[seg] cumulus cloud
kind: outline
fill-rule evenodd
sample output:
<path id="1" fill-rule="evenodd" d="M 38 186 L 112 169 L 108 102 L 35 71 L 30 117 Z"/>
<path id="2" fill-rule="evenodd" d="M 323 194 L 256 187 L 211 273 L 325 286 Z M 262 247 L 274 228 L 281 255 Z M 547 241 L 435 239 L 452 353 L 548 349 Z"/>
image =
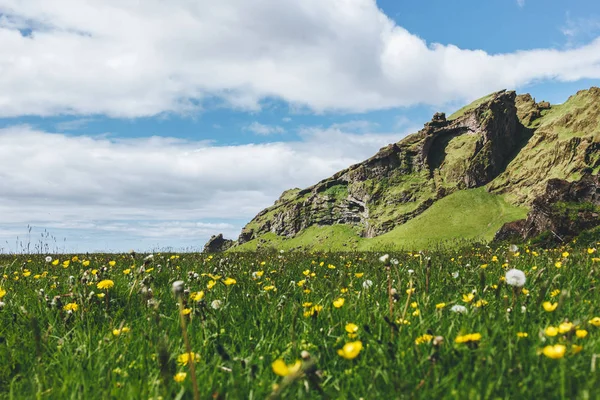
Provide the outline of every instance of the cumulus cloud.
<path id="1" fill-rule="evenodd" d="M 516 88 L 534 81 L 549 79 L 569 81 L 585 78 L 600 78 L 600 39 L 569 50 L 541 49 L 495 54 L 426 42 L 393 22 L 377 6 L 375 0 L 232 0 L 226 1 L 146 0 L 142 2 L 125 0 L 0 0 L 0 116 L 75 114 L 103 114 L 119 117 L 139 117 L 171 112 L 194 113 L 208 105 L 259 110 L 263 101 L 274 98 L 285 101 L 292 107 L 307 107 L 314 111 L 363 111 L 424 103 L 439 105 L 446 102 L 474 98 L 501 88 Z"/>
<path id="2" fill-rule="evenodd" d="M 127 139 L 92 136 L 77 136 L 45 132 L 23 125 L 0 129 L 0 214 L 4 216 L 0 228 L 0 239 L 13 237 L 16 227 L 24 228 L 27 224 L 67 233 L 71 241 L 85 240 L 78 236 L 87 236 L 92 241 L 110 237 L 147 239 L 143 243 L 160 238 L 161 244 L 184 238 L 203 242 L 213 233 L 222 231 L 231 237 L 238 234 L 240 227 L 262 209 L 272 204 L 284 190 L 294 187 L 307 187 L 354 163 L 369 157 L 382 147 L 403 137 L 402 133 L 356 134 L 336 128 L 304 128 L 299 141 L 229 146 L 215 146 L 207 142 L 158 137 Z"/>

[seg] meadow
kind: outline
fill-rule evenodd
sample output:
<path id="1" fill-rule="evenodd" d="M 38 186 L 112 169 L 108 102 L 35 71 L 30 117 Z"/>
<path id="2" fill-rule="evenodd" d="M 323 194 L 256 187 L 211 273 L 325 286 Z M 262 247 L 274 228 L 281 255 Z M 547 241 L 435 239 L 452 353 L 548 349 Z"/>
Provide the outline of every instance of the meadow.
<path id="1" fill-rule="evenodd" d="M 549 249 L 504 245 L 497 247 L 480 245 L 454 250 L 380 253 L 296 253 L 292 252 L 203 254 L 74 254 L 4 255 L 0 262 L 0 399 L 189 399 L 197 389 L 199 398 L 230 399 L 298 398 L 365 399 L 418 398 L 481 399 L 600 398 L 600 254 L 598 241 Z"/>

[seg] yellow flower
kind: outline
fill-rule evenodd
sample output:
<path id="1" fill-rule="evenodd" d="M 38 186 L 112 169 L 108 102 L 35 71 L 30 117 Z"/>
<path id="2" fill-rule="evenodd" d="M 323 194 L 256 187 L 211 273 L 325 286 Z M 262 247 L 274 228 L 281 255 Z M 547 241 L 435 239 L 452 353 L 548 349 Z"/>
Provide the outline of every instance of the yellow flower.
<path id="1" fill-rule="evenodd" d="M 563 334 L 568 332 L 572 330 L 573 328 L 573 323 L 569 322 L 564 322 L 560 324 L 558 328 L 559 332 L 559 333 Z"/>
<path id="2" fill-rule="evenodd" d="M 492 258 L 492 262 L 498 262 L 498 260 L 497 256 L 494 255 Z"/>
<path id="3" fill-rule="evenodd" d="M 339 298 L 333 301 L 333 306 L 336 308 L 340 308 L 344 305 L 345 301 L 345 299 L 343 298 Z"/>
<path id="4" fill-rule="evenodd" d="M 348 288 L 341 288 L 340 291 L 342 294 L 346 293 L 348 292 Z"/>
<path id="5" fill-rule="evenodd" d="M 596 252 L 596 249 L 594 248 L 588 248 L 587 251 L 588 254 L 592 254 Z"/>
<path id="6" fill-rule="evenodd" d="M 328 264 L 327 268 L 330 269 L 336 269 L 336 267 L 334 265 L 330 264 Z"/>
<path id="7" fill-rule="evenodd" d="M 483 307 L 489 303 L 485 300 L 478 300 L 475 304 L 474 302 L 474 307 L 479 308 Z"/>
<path id="8" fill-rule="evenodd" d="M 306 280 L 301 280 L 297 282 L 297 286 L 300 287 L 304 286 L 306 282 Z"/>
<path id="9" fill-rule="evenodd" d="M 575 333 L 578 338 L 585 338 L 587 336 L 588 332 L 587 330 L 583 329 L 577 329 Z"/>
<path id="10" fill-rule="evenodd" d="M 543 352 L 544 355 L 549 358 L 554 359 L 559 359 L 563 357 L 564 357 L 566 349 L 566 346 L 565 346 L 561 344 L 555 344 L 557 345 L 552 345 L 544 347 Z"/>
<path id="11" fill-rule="evenodd" d="M 216 281 L 214 280 L 209 280 L 207 284 L 207 289 L 211 289 L 216 285 Z"/>
<path id="12" fill-rule="evenodd" d="M 486 269 L 488 266 L 488 264 L 483 264 L 479 267 L 482 269 Z"/>
<path id="13" fill-rule="evenodd" d="M 237 281 L 233 278 L 228 277 L 222 282 L 227 286 L 233 285 L 237 283 Z"/>
<path id="14" fill-rule="evenodd" d="M 531 292 L 527 289 L 523 288 L 522 291 L 522 293 L 525 295 L 527 295 Z"/>
<path id="15" fill-rule="evenodd" d="M 433 335 L 427 334 L 423 334 L 425 335 L 420 336 L 415 339 L 415 344 L 418 345 L 431 342 L 432 338 L 433 340 Z"/>
<path id="16" fill-rule="evenodd" d="M 550 337 L 553 337 L 557 335 L 559 331 L 559 329 L 555 327 L 551 326 L 550 326 L 545 329 L 545 334 Z"/>
<path id="17" fill-rule="evenodd" d="M 98 298 L 103 298 L 105 297 L 105 293 L 100 293 L 96 295 Z"/>
<path id="18" fill-rule="evenodd" d="M 588 321 L 591 325 L 597 326 L 595 327 L 600 327 L 600 317 L 595 317 Z"/>
<path id="19" fill-rule="evenodd" d="M 463 302 L 470 303 L 474 298 L 475 297 L 473 293 L 468 293 L 470 294 L 465 294 L 462 296 Z"/>
<path id="20" fill-rule="evenodd" d="M 461 335 L 463 336 L 458 336 L 455 340 L 456 343 L 468 343 L 480 341 L 482 336 L 480 333 L 470 333 L 472 334 Z"/>
<path id="21" fill-rule="evenodd" d="M 83 266 L 85 267 L 89 266 L 90 262 L 89 260 L 84 260 L 82 263 Z"/>
<path id="22" fill-rule="evenodd" d="M 276 291 L 276 290 L 275 286 L 271 285 L 269 286 L 265 286 L 262 288 L 266 291 L 272 291 L 270 290 Z"/>
<path id="23" fill-rule="evenodd" d="M 119 329 L 118 328 L 114 329 L 113 330 L 112 332 L 114 336 L 118 336 L 123 333 L 126 333 L 130 331 L 130 328 L 126 327 L 123 327 Z"/>
<path id="24" fill-rule="evenodd" d="M 24 271 L 23 273 L 23 277 L 27 277 L 31 275 L 31 271 Z"/>
<path id="25" fill-rule="evenodd" d="M 416 302 L 412 302 L 411 305 L 412 308 L 418 308 L 418 303 Z"/>
<path id="26" fill-rule="evenodd" d="M 359 327 L 356 324 L 352 323 L 347 323 L 345 327 L 346 332 L 350 334 L 354 334 L 354 333 L 358 332 Z"/>
<path id="27" fill-rule="evenodd" d="M 183 308 L 181 312 L 182 314 L 183 315 L 188 315 L 190 314 L 192 310 L 189 308 L 184 308 L 184 310 Z"/>
<path id="28" fill-rule="evenodd" d="M 313 306 L 312 305 L 314 304 L 311 302 L 305 302 L 301 305 L 306 308 Z"/>
<path id="29" fill-rule="evenodd" d="M 545 311 L 550 312 L 554 311 L 557 308 L 558 304 L 559 303 L 552 303 L 547 301 L 542 304 Z"/>
<path id="30" fill-rule="evenodd" d="M 362 342 L 360 341 L 355 341 L 353 342 L 349 342 L 344 345 L 342 349 L 338 349 L 338 355 L 346 359 L 352 359 L 356 358 L 359 354 L 363 347 Z"/>
<path id="31" fill-rule="evenodd" d="M 561 268 L 562 266 L 562 262 L 558 261 L 555 263 L 555 267 L 557 268 Z"/>
<path id="32" fill-rule="evenodd" d="M 308 270 L 304 270 L 303 273 L 303 275 L 308 276 L 310 274 L 310 270 L 306 269 Z"/>
<path id="33" fill-rule="evenodd" d="M 105 289 L 109 289 L 113 287 L 114 286 L 114 282 L 111 280 L 102 280 L 97 284 L 97 288 L 102 290 Z"/>
<path id="34" fill-rule="evenodd" d="M 131 273 L 131 269 L 128 268 L 128 269 L 123 270 L 123 274 L 127 275 Z"/>
<path id="35" fill-rule="evenodd" d="M 56 259 L 52 261 L 52 265 L 56 266 L 57 265 L 59 264 L 59 260 L 57 259 Z"/>
<path id="36" fill-rule="evenodd" d="M 6 294 L 7 293 L 5 289 L 4 291 L 4 289 L 0 288 L 0 299 L 2 299 Z"/>
<path id="37" fill-rule="evenodd" d="M 183 382 L 186 378 L 187 377 L 187 373 L 185 372 L 177 372 L 179 373 L 175 374 L 173 379 L 177 382 L 179 383 Z"/>
<path id="38" fill-rule="evenodd" d="M 70 264 L 70 260 L 67 260 L 63 261 L 62 266 L 63 264 L 63 268 L 67 268 Z"/>
<path id="39" fill-rule="evenodd" d="M 71 303 L 66 304 L 63 308 L 64 311 L 77 311 L 79 307 L 76 303 L 73 302 Z"/>
<path id="40" fill-rule="evenodd" d="M 364 276 L 364 273 L 356 273 L 354 274 L 356 278 L 360 278 Z"/>
<path id="41" fill-rule="evenodd" d="M 583 348 L 583 346 L 579 345 L 572 344 L 572 353 L 574 354 L 578 354 Z"/>
<path id="42" fill-rule="evenodd" d="M 550 295 L 551 297 L 555 297 L 561 293 L 561 290 L 560 289 L 556 289 L 552 291 Z"/>
<path id="43" fill-rule="evenodd" d="M 567 258 L 569 255 L 570 254 L 566 251 L 562 253 L 562 257 L 565 258 Z"/>
<path id="44" fill-rule="evenodd" d="M 71 260 L 74 262 L 78 262 L 79 260 L 78 256 L 73 256 Z"/>
<path id="45" fill-rule="evenodd" d="M 420 315 L 420 311 L 418 309 L 416 310 L 411 314 L 414 316 L 418 316 Z"/>
<path id="46" fill-rule="evenodd" d="M 517 337 L 521 338 L 525 338 L 528 337 L 528 333 L 526 332 L 517 332 Z"/>
<path id="47" fill-rule="evenodd" d="M 109 266 L 114 267 L 116 265 L 116 261 L 109 261 Z"/>
<path id="48" fill-rule="evenodd" d="M 204 297 L 204 291 L 200 291 L 198 292 L 194 292 L 190 294 L 190 299 L 193 301 L 201 301 Z"/>
<path id="49" fill-rule="evenodd" d="M 262 277 L 264 275 L 264 271 L 257 271 L 253 273 L 255 274 L 254 275 L 258 278 Z"/>
<path id="50" fill-rule="evenodd" d="M 184 353 L 178 356 L 177 359 L 178 364 L 183 366 L 187 365 L 189 361 L 193 358 L 193 360 L 196 364 L 200 359 L 200 355 L 196 353 L 191 352 L 189 353 Z"/>
<path id="51" fill-rule="evenodd" d="M 408 294 L 409 295 L 414 293 L 415 292 L 415 288 L 410 288 L 406 290 L 406 294 Z"/>
<path id="52" fill-rule="evenodd" d="M 436 304 L 436 309 L 443 309 L 446 305 L 447 304 L 443 302 L 441 303 Z"/>
<path id="53" fill-rule="evenodd" d="M 97 269 L 92 269 L 91 273 L 93 274 L 91 275 L 96 275 L 98 271 Z"/>
<path id="54" fill-rule="evenodd" d="M 274 373 L 280 376 L 284 377 L 293 374 L 297 373 L 300 369 L 302 364 L 300 360 L 296 360 L 294 364 L 288 365 L 281 359 L 277 359 L 272 364 L 272 369 Z"/>

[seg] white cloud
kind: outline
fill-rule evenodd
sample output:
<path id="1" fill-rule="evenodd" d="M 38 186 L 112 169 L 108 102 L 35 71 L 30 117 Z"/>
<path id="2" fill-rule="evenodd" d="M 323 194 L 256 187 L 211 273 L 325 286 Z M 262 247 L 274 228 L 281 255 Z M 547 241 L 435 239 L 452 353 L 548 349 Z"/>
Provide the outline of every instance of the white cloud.
<path id="1" fill-rule="evenodd" d="M 570 46 L 586 41 L 599 35 L 600 33 L 600 17 L 596 16 L 590 16 L 582 18 L 572 18 L 567 12 L 565 24 L 561 27 L 561 31 L 566 37 Z"/>
<path id="2" fill-rule="evenodd" d="M 265 125 L 255 121 L 249 125 L 244 129 L 259 135 L 265 135 L 263 136 L 274 134 L 280 134 L 285 133 L 285 129 L 283 127 L 275 125 Z"/>
<path id="3" fill-rule="evenodd" d="M 66 235 L 70 243 L 89 242 L 93 249 L 134 245 L 121 243 L 126 237 L 137 238 L 136 246 L 154 239 L 163 243 L 181 242 L 182 237 L 202 243 L 212 234 L 221 231 L 231 236 L 238 234 L 241 226 L 263 208 L 272 204 L 284 190 L 294 187 L 307 187 L 354 163 L 373 155 L 379 148 L 401 139 L 405 134 L 354 134 L 335 128 L 307 128 L 301 131 L 301 141 L 231 146 L 215 146 L 208 143 L 158 137 L 131 139 L 111 139 L 106 137 L 76 136 L 39 131 L 28 126 L 14 126 L 0 130 L 0 213 L 3 217 L 0 226 L 0 238 L 14 238 L 14 233 L 29 224 Z"/>
<path id="4" fill-rule="evenodd" d="M 429 44 L 397 25 L 381 12 L 374 0 L 232 0 L 226 1 L 146 0 L 142 2 L 125 0 L 0 0 L 0 116 L 75 114 L 102 114 L 121 117 L 149 116 L 167 112 L 189 113 L 198 111 L 207 103 L 258 111 L 264 99 L 275 98 L 287 101 L 291 108 L 306 107 L 318 112 L 331 110 L 362 111 L 424 103 L 439 105 L 446 102 L 474 98 L 501 88 L 516 88 L 538 80 L 550 79 L 570 81 L 586 78 L 600 78 L 600 39 L 570 50 L 540 49 L 493 55 L 481 50 L 464 50 L 452 45 Z M 23 35 L 18 29 L 33 29 L 31 34 Z"/>

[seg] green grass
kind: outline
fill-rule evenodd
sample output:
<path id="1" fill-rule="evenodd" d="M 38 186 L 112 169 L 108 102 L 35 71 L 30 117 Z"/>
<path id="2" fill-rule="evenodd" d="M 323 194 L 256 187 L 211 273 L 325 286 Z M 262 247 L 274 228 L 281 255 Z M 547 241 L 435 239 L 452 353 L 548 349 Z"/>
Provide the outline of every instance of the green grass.
<path id="1" fill-rule="evenodd" d="M 492 239 L 494 234 L 504 223 L 525 218 L 528 209 L 513 206 L 503 200 L 501 196 L 490 194 L 483 188 L 458 191 L 436 202 L 427 210 L 415 218 L 387 233 L 362 243 L 361 249 L 372 249 L 384 247 L 389 247 L 413 249 L 422 249 L 457 240 L 479 240 L 488 241 Z"/>
<path id="2" fill-rule="evenodd" d="M 496 94 L 497 93 L 492 93 L 476 100 L 469 104 L 461 108 L 452 114 L 448 117 L 446 118 L 449 120 L 453 120 L 458 118 L 462 116 L 468 112 L 473 110 L 475 109 L 482 104 L 492 99 Z"/>
<path id="3" fill-rule="evenodd" d="M 172 282 L 180 279 L 192 294 L 203 290 L 204 296 L 199 302 L 186 295 L 183 300 L 190 313 L 184 319 L 192 351 L 200 356 L 195 368 L 201 399 L 266 399 L 278 384 L 278 394 L 285 399 L 420 398 L 424 399 L 597 398 L 600 376 L 594 364 L 600 345 L 600 328 L 589 322 L 598 315 L 598 253 L 569 245 L 559 249 L 541 250 L 521 246 L 519 255 L 502 248 L 475 247 L 421 253 L 391 253 L 392 305 L 390 310 L 387 269 L 377 260 L 382 253 L 230 253 L 214 256 L 199 254 L 156 254 L 142 272 L 143 255 L 79 255 L 79 261 L 72 261 L 72 255 L 52 255 L 61 262 L 55 266 L 44 261 L 44 255 L 2 256 L 0 324 L 0 399 L 192 399 L 190 368 L 176 362 L 185 351 L 177 302 L 171 291 Z M 298 376 L 285 378 L 275 375 L 271 364 L 280 359 L 289 365 L 300 359 L 303 351 L 307 357 Z M 501 280 L 509 267 L 525 271 L 527 293 L 515 292 Z M 353 359 L 340 358 L 337 351 L 350 341 L 360 341 L 363 350 Z M 547 345 L 565 345 L 566 351 L 562 359 L 551 359 L 540 353 Z M 576 327 L 552 337 L 543 333 L 548 326 L 556 327 L 568 320 Z M 470 344 L 456 343 L 457 336 L 478 332 L 482 339 Z M 105 278 L 115 282 L 109 290 L 97 289 L 97 283 Z M 344 328 L 349 322 L 357 325 L 356 337 L 350 338 Z M 553 312 L 545 312 L 541 304 L 545 301 L 559 304 Z M 414 342 L 425 333 L 438 338 L 434 341 Z M 450 311 L 453 305 L 465 306 L 465 315 Z M 182 383 L 173 380 L 176 372 L 188 373 Z M 78 304 L 72 314 L 63 309 L 68 302 Z M 340 309 L 332 305 L 337 298 L 345 299 Z M 588 331 L 586 337 L 575 336 L 575 329 Z M 235 284 L 225 285 L 225 278 L 234 278 Z M 131 331 L 113 334 L 120 326 Z M 474 293 L 469 303 L 462 297 Z M 583 346 L 576 355 L 572 346 Z M 217 301 L 222 305 L 217 309 L 210 305 Z M 314 313 L 313 305 L 323 308 Z"/>

